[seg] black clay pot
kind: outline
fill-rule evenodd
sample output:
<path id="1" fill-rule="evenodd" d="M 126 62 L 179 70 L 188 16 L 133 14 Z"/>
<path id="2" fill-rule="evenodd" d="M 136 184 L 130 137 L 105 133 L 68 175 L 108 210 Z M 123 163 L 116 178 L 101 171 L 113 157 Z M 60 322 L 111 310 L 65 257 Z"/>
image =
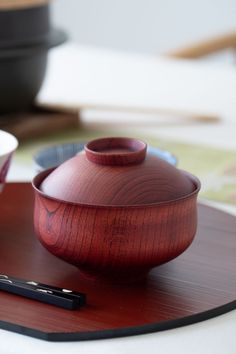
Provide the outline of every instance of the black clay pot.
<path id="1" fill-rule="evenodd" d="M 42 5 L 28 7 L 24 8 L 4 10 L 0 10 L 0 49 L 4 48 L 8 48 L 22 46 L 35 45 L 46 41 L 51 32 L 50 21 L 49 4 L 44 4 Z"/>
<path id="2" fill-rule="evenodd" d="M 33 6 L 0 10 L 0 116 L 4 114 L 22 111 L 26 111 L 32 104 L 43 82 L 46 73 L 47 59 L 49 49 L 62 43 L 67 39 L 65 33 L 51 28 L 49 3 L 44 3 Z"/>
<path id="3" fill-rule="evenodd" d="M 45 42 L 44 42 L 39 45 L 7 49 L 0 49 L 0 115 L 16 112 L 28 110 L 32 104 L 43 82 L 45 76 L 47 63 L 48 52 L 51 47 L 56 46 L 62 43 L 66 40 L 66 36 L 64 32 L 54 30 Z"/>

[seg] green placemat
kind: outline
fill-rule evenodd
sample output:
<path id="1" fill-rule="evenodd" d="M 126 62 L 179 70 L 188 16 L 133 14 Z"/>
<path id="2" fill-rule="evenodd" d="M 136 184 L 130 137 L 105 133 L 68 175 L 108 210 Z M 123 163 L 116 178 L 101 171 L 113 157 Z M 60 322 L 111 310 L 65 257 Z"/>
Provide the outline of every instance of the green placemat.
<path id="1" fill-rule="evenodd" d="M 201 180 L 202 184 L 200 195 L 205 198 L 226 203 L 236 203 L 236 152 L 217 149 L 206 146 L 194 145 L 165 140 L 161 138 L 139 135 L 135 134 L 135 137 L 143 139 L 151 145 L 172 152 L 178 159 L 178 167 L 186 170 L 196 175 Z M 75 130 L 71 131 L 67 131 L 63 134 L 52 135 L 39 139 L 20 144 L 19 148 L 16 153 L 16 161 L 21 164 L 28 165 L 32 164 L 32 156 L 37 150 L 48 145 L 53 145 L 73 141 L 84 141 L 103 136 L 111 136 L 124 135 L 130 136 L 130 131 L 128 134 L 109 131 L 103 132 Z"/>

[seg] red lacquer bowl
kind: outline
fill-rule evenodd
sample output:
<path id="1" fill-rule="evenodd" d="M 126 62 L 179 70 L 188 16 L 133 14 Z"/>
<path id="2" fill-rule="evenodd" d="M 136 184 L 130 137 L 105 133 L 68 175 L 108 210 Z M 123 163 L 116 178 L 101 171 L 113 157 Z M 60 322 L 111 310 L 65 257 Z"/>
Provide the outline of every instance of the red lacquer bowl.
<path id="1" fill-rule="evenodd" d="M 44 246 L 53 254 L 78 267 L 84 273 L 89 276 L 123 280 L 140 278 L 146 274 L 151 268 L 175 258 L 185 250 L 192 242 L 196 232 L 197 222 L 197 195 L 201 185 L 197 178 L 172 166 L 156 157 L 146 155 L 146 144 L 139 140 L 123 138 L 107 138 L 93 141 L 87 144 L 84 155 L 78 155 L 57 168 L 42 172 L 33 179 L 33 186 L 35 190 L 35 209 L 34 220 L 36 233 Z"/>

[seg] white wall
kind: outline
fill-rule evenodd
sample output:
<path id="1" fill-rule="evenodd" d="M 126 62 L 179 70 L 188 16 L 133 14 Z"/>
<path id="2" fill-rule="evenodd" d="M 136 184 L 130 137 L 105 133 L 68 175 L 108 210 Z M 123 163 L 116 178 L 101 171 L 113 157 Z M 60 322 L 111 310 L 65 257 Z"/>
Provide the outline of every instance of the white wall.
<path id="1" fill-rule="evenodd" d="M 54 0 L 52 7 L 52 11 L 54 23 L 64 28 L 70 33 L 70 37 L 80 43 L 127 50 L 133 51 L 156 52 L 164 52 L 197 39 L 201 39 L 211 34 L 216 34 L 236 28 L 236 0 Z"/>

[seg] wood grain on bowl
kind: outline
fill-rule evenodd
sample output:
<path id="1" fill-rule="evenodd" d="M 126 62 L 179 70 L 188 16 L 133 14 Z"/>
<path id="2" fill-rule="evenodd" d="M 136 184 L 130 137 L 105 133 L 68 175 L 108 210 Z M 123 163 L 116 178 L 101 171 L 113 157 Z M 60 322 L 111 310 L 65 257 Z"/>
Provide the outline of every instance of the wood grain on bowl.
<path id="1" fill-rule="evenodd" d="M 200 185 L 198 179 L 184 172 L 155 156 L 146 155 L 146 144 L 141 141 L 125 138 L 106 138 L 92 141 L 86 145 L 85 150 L 86 154 L 77 156 L 67 161 L 55 169 L 49 169 L 37 175 L 33 182 L 35 193 L 35 209 L 34 218 L 35 230 L 42 244 L 53 254 L 78 267 L 85 274 L 90 277 L 101 277 L 110 281 L 117 280 L 137 279 L 146 275 L 151 268 L 166 262 L 180 255 L 191 243 L 196 233 L 197 221 L 196 201 Z"/>
<path id="2" fill-rule="evenodd" d="M 41 183 L 40 188 L 46 195 L 62 200 L 70 202 L 97 205 L 111 205 L 115 206 L 134 205 L 141 205 L 174 200 L 189 194 L 195 190 L 195 186 L 192 180 L 189 176 L 162 159 L 150 154 L 146 154 L 146 144 L 140 140 L 128 138 L 105 138 L 91 141 L 85 147 L 86 155 L 78 155 L 67 161 L 50 173 Z"/>
<path id="3" fill-rule="evenodd" d="M 192 242 L 196 232 L 197 223 L 196 194 L 174 203 L 147 207 L 120 207 L 115 208 L 107 207 L 90 207 L 57 201 L 46 197 L 36 192 L 34 221 L 36 234 L 41 242 L 51 253 L 76 266 L 87 275 L 113 279 L 133 279 L 143 277 L 151 268 L 168 261 L 180 255 Z"/>
<path id="4" fill-rule="evenodd" d="M 1 291 L 0 304 L 0 328 L 47 340 L 56 341 L 85 340 L 142 334 L 164 330 L 190 324 L 211 318 L 236 308 L 236 286 L 235 279 L 236 257 L 236 239 L 235 235 L 236 223 L 236 217 L 202 205 L 198 206 L 199 217 L 197 234 L 194 241 L 187 251 L 173 261 L 156 268 L 151 271 L 143 282 L 132 284 L 119 284 L 115 282 L 91 281 L 82 276 L 79 270 L 73 266 L 53 256 L 40 244 L 35 236 L 33 226 L 33 191 L 29 183 L 8 183 L 0 197 L 0 235 L 1 239 L 0 258 L 1 273 L 20 278 L 29 279 L 59 287 L 87 293 L 87 305 L 80 310 L 70 311 L 7 293 Z"/>

